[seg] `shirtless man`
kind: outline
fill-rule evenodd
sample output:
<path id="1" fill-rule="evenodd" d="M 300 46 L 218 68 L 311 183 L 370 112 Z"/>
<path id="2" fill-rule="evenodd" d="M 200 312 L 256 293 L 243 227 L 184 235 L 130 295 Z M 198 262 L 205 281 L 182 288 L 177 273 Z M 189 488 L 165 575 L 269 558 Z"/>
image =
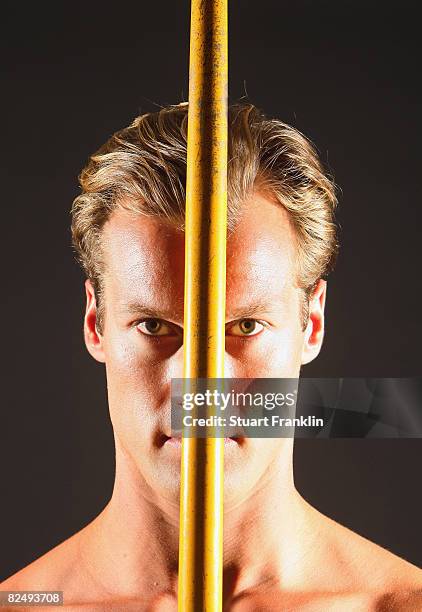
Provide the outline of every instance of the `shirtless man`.
<path id="1" fill-rule="evenodd" d="M 81 176 L 82 193 L 73 203 L 73 241 L 87 275 L 84 335 L 88 352 L 106 367 L 110 413 L 116 444 L 116 470 L 113 494 L 107 506 L 91 524 L 1 584 L 1 590 L 63 590 L 66 610 L 175 611 L 177 598 L 180 445 L 170 434 L 170 379 L 182 377 L 183 343 L 184 235 L 183 228 L 187 109 L 186 103 L 137 118 L 130 127 L 113 136 L 91 160 Z M 300 367 L 314 359 L 320 351 L 324 332 L 325 276 L 332 265 L 337 245 L 333 213 L 336 202 L 332 183 L 323 171 L 314 149 L 300 133 L 276 120 L 268 120 L 252 105 L 237 105 L 230 109 L 229 196 L 229 233 L 227 249 L 226 378 L 299 377 Z M 292 463 L 293 439 L 244 439 L 225 442 L 224 569 L 224 610 L 238 612 L 255 611 L 317 611 L 422 610 L 422 571 L 328 518 L 309 505 L 295 489 Z"/>

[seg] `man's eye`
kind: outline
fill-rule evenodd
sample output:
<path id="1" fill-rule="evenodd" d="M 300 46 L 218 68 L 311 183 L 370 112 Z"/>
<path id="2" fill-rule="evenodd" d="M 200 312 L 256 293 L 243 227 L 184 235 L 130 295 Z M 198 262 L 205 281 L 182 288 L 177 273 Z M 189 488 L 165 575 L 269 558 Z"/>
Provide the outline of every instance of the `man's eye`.
<path id="1" fill-rule="evenodd" d="M 143 334 L 151 336 L 155 336 L 174 335 L 174 329 L 163 321 L 159 319 L 149 318 L 151 319 L 146 319 L 138 323 L 137 327 Z"/>
<path id="2" fill-rule="evenodd" d="M 227 331 L 228 335 L 241 336 L 251 336 L 256 335 L 261 332 L 265 325 L 254 319 L 244 319 L 240 321 L 229 327 Z"/>

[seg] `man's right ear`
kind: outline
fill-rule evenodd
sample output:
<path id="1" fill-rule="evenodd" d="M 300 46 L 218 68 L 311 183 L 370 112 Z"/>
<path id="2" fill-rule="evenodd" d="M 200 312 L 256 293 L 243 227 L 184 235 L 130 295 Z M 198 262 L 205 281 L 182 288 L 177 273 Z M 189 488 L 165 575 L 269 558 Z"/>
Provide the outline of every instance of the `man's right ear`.
<path id="1" fill-rule="evenodd" d="M 90 354 L 99 362 L 104 363 L 105 361 L 105 357 L 103 347 L 103 338 L 99 333 L 97 329 L 97 309 L 95 293 L 90 280 L 86 280 L 85 284 L 86 294 L 86 310 L 84 320 L 84 337 L 86 346 Z"/>

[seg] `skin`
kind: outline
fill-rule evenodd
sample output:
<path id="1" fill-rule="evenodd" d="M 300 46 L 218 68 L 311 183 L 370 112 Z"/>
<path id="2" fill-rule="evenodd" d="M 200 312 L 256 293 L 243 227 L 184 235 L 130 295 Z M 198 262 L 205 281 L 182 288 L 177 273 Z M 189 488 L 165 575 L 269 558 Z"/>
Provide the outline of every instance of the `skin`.
<path id="1" fill-rule="evenodd" d="M 101 335 L 96 329 L 96 301 L 90 282 L 86 282 L 85 344 L 93 357 L 106 365 L 110 412 L 116 443 L 116 476 L 112 498 L 104 510 L 92 523 L 2 584 L 1 589 L 63 590 L 67 610 L 176 610 L 178 549 L 180 445 L 165 438 L 170 435 L 170 385 L 172 377 L 182 377 L 183 357 L 183 314 L 184 234 L 165 221 L 117 210 L 104 227 L 103 243 L 106 266 L 104 327 Z M 236 612 L 290 610 L 310 611 L 422 610 L 422 571 L 320 514 L 303 499 L 294 487 L 292 459 L 293 439 L 246 439 L 225 444 L 224 567 L 224 609 Z M 227 245 L 226 378 L 298 377 L 301 365 L 317 357 L 323 341 L 326 282 L 320 281 L 311 299 L 309 321 L 304 331 L 301 324 L 301 293 L 295 283 L 295 235 L 285 211 L 265 196 L 256 192 L 244 206 L 242 219 Z M 254 319 L 253 334 L 245 334 L 244 319 Z"/>

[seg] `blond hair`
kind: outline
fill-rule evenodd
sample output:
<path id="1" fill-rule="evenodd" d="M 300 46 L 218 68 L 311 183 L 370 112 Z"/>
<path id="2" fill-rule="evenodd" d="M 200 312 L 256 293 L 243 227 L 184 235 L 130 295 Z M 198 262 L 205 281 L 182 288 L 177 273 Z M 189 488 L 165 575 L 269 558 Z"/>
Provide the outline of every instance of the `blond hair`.
<path id="1" fill-rule="evenodd" d="M 117 132 L 92 156 L 80 176 L 81 194 L 74 200 L 72 210 L 72 230 L 73 244 L 84 270 L 94 287 L 98 309 L 98 327 L 101 331 L 104 313 L 102 276 L 104 272 L 101 244 L 102 227 L 116 208 L 123 208 L 138 213 L 167 218 L 183 229 L 185 208 L 186 148 L 188 105 L 183 103 L 137 117 L 130 126 Z M 299 131 L 276 119 L 269 119 L 253 105 L 237 103 L 229 107 L 228 219 L 228 232 L 234 232 L 243 202 L 255 191 L 263 191 L 272 195 L 288 212 L 297 237 L 297 284 L 309 299 L 316 282 L 332 269 L 338 248 L 334 218 L 336 199 L 334 183 L 324 171 L 313 144 Z"/>

